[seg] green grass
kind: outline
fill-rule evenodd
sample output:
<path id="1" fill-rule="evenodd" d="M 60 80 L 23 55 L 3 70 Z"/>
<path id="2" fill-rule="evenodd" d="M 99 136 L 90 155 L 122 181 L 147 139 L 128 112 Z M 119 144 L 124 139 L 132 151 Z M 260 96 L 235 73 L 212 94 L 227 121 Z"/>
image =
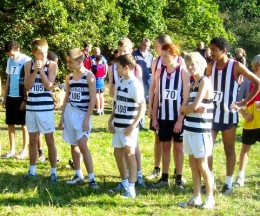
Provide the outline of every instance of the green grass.
<path id="1" fill-rule="evenodd" d="M 110 111 L 110 103 L 107 103 L 106 112 L 105 116 L 93 116 L 93 129 L 89 143 L 89 147 L 93 157 L 96 177 L 101 189 L 93 192 L 88 187 L 87 183 L 79 186 L 72 186 L 66 185 L 65 181 L 69 178 L 74 175 L 74 171 L 67 167 L 68 161 L 71 158 L 69 145 L 62 140 L 61 131 L 57 130 L 55 133 L 55 139 L 59 157 L 61 161 L 58 165 L 59 182 L 55 184 L 48 183 L 48 179 L 50 167 L 48 162 L 37 164 L 37 179 L 26 181 L 21 177 L 27 172 L 29 161 L 27 160 L 20 161 L 13 159 L 0 159 L 0 215 L 116 215 L 260 215 L 260 161 L 260 147 L 259 142 L 251 148 L 249 162 L 246 172 L 246 185 L 242 188 L 234 188 L 233 195 L 226 197 L 221 196 L 219 191 L 225 180 L 225 158 L 223 150 L 223 145 L 219 136 L 214 152 L 215 159 L 214 166 L 217 188 L 215 192 L 216 206 L 214 210 L 205 210 L 192 208 L 182 209 L 177 206 L 178 202 L 185 201 L 190 198 L 192 191 L 191 173 L 188 164 L 187 157 L 185 155 L 184 176 L 188 181 L 185 191 L 177 191 L 173 186 L 168 189 L 158 190 L 148 189 L 138 189 L 138 195 L 136 199 L 132 200 L 123 200 L 118 196 L 111 196 L 107 194 L 108 189 L 115 186 L 120 179 L 113 154 L 113 149 L 111 145 L 111 140 L 112 136 L 107 129 L 107 123 Z M 149 131 L 147 132 L 141 132 L 139 138 L 142 155 L 143 172 L 145 176 L 153 169 L 153 133 Z M 6 126 L 4 122 L 5 118 L 4 110 L 0 108 L 0 139 L 2 147 L 2 154 L 9 150 L 9 144 Z M 21 131 L 18 126 L 16 137 L 16 148 L 18 153 L 21 147 Z M 236 146 L 237 158 L 240 150 L 241 130 L 241 125 L 239 125 Z M 60 117 L 60 112 L 56 112 L 56 126 Z M 46 144 L 44 144 L 44 152 L 47 154 Z M 173 161 L 171 164 L 171 173 L 173 173 Z M 85 168 L 82 164 L 84 174 L 87 176 Z M 238 165 L 236 165 L 236 169 L 235 176 L 237 173 Z M 172 176 L 169 182 L 173 183 Z M 148 117 L 145 122 L 148 123 Z"/>

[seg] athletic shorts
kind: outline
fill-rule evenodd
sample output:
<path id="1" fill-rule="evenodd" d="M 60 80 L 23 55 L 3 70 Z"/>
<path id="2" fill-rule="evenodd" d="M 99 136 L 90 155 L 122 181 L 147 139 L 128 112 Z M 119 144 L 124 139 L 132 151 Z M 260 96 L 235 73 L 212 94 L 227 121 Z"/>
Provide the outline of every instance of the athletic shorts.
<path id="1" fill-rule="evenodd" d="M 119 129 L 115 128 L 115 133 L 113 135 L 112 142 L 112 146 L 115 148 L 122 148 L 126 146 L 128 146 L 132 148 L 136 148 L 137 147 L 138 137 L 139 129 L 137 128 L 135 128 L 130 136 L 125 136 L 122 129 Z"/>
<path id="2" fill-rule="evenodd" d="M 23 101 L 23 97 L 11 97 L 7 96 L 6 99 L 6 124 L 9 125 L 25 125 L 25 116 L 26 112 L 25 110 L 21 111 L 20 109 L 20 105 L 21 105 Z"/>
<path id="3" fill-rule="evenodd" d="M 105 88 L 101 88 L 103 89 L 96 89 L 96 93 L 104 93 Z"/>
<path id="4" fill-rule="evenodd" d="M 64 114 L 64 129 L 62 135 L 63 138 L 65 142 L 66 142 L 73 146 L 77 146 L 78 145 L 78 141 L 84 136 L 88 138 L 89 140 L 91 128 L 91 119 L 90 117 L 89 126 L 89 130 L 87 131 L 83 131 L 83 122 L 86 116 L 86 112 L 85 112 L 74 107 L 69 104 L 66 104 L 66 106 Z"/>
<path id="5" fill-rule="evenodd" d="M 158 120 L 159 128 L 158 134 L 160 142 L 167 142 L 172 140 L 172 139 L 176 142 L 182 142 L 183 138 L 182 136 L 183 130 L 183 126 L 181 133 L 177 133 L 173 132 L 174 126 L 176 122 L 177 121 L 165 120 Z"/>
<path id="6" fill-rule="evenodd" d="M 34 111 L 26 111 L 26 121 L 28 132 L 31 133 L 39 132 L 43 134 L 53 133 L 55 130 L 54 115 L 54 111 L 38 111 L 40 112 Z"/>
<path id="7" fill-rule="evenodd" d="M 226 124 L 220 123 L 214 123 L 213 121 L 212 126 L 212 130 L 217 131 L 222 131 L 230 129 L 235 126 L 236 127 L 237 127 L 237 123 Z"/>
<path id="8" fill-rule="evenodd" d="M 185 133 L 184 131 L 183 136 L 183 149 L 184 153 L 190 155 L 194 155 L 195 158 L 200 158 L 207 157 L 211 155 L 212 155 L 213 143 L 212 136 L 211 134 L 207 134 L 189 133 Z"/>
<path id="9" fill-rule="evenodd" d="M 242 134 L 242 143 L 246 145 L 252 145 L 256 143 L 257 141 L 260 142 L 260 128 L 256 128 L 258 129 L 243 129 Z"/>

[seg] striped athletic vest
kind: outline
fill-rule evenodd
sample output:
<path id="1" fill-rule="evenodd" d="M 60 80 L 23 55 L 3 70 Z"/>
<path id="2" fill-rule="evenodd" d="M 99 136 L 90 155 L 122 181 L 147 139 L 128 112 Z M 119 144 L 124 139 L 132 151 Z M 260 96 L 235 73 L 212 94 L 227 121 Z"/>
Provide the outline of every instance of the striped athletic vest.
<path id="1" fill-rule="evenodd" d="M 231 104 L 236 102 L 238 93 L 239 84 L 235 81 L 233 72 L 234 64 L 237 61 L 231 60 L 230 59 L 226 67 L 220 70 L 216 68 L 216 62 L 213 63 L 212 68 L 211 80 L 212 82 L 214 93 L 213 102 L 214 100 L 213 122 L 227 124 L 238 123 L 238 114 L 236 110 L 231 110 L 230 107 Z"/>
<path id="2" fill-rule="evenodd" d="M 74 80 L 73 78 L 73 74 L 70 74 L 69 83 L 70 90 L 69 95 L 68 102 L 74 107 L 83 111 L 87 112 L 90 100 L 89 92 L 89 88 L 87 80 L 87 76 L 90 71 L 86 71 L 81 77 L 79 80 Z"/>
<path id="3" fill-rule="evenodd" d="M 138 110 L 139 106 L 131 96 L 132 91 L 134 83 L 135 82 L 140 82 L 134 77 L 127 80 L 125 80 L 122 78 L 118 79 L 120 80 L 116 83 L 116 90 L 117 88 L 115 99 L 115 112 L 114 123 L 114 127 L 119 128 L 126 128 L 132 124 L 138 112 Z"/>
<path id="4" fill-rule="evenodd" d="M 44 88 L 41 77 L 39 71 L 36 76 L 34 85 L 30 88 L 27 100 L 26 109 L 28 111 L 50 111 L 54 110 L 54 103 L 52 97 L 52 90 L 48 91 Z M 47 61 L 43 69 L 44 72 L 46 76 L 48 76 L 48 72 L 50 61 Z M 34 61 L 32 61 L 31 72 L 32 74 L 34 70 L 33 64 L 34 66 Z"/>
<path id="5" fill-rule="evenodd" d="M 167 73 L 166 68 L 164 65 L 161 70 L 160 78 L 159 83 L 159 104 L 158 115 L 158 119 L 163 120 L 177 120 L 179 115 L 179 110 L 181 106 L 182 100 L 183 85 L 182 82 L 182 73 L 181 75 L 182 67 L 178 66 L 175 71 L 171 73 Z"/>
<path id="6" fill-rule="evenodd" d="M 202 101 L 201 106 L 206 108 L 206 113 L 192 113 L 188 114 L 185 116 L 184 125 L 184 130 L 188 132 L 197 133 L 211 133 L 212 124 L 213 118 L 213 106 L 214 108 L 213 102 L 213 98 L 209 99 L 204 98 Z M 191 87 L 189 95 L 189 99 L 188 104 L 192 104 L 194 102 L 199 90 L 200 80 L 197 84 L 194 89 Z"/>

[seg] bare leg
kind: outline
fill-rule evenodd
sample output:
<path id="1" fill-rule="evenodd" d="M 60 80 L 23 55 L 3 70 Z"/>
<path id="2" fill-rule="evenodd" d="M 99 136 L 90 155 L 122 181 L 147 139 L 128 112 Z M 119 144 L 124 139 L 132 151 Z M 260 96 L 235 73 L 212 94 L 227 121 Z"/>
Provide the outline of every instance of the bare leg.
<path id="1" fill-rule="evenodd" d="M 38 132 L 34 132 L 36 133 L 29 133 L 29 152 L 30 166 L 35 166 L 36 164 L 37 156 L 38 146 L 37 148 L 38 138 Z"/>
<path id="2" fill-rule="evenodd" d="M 194 157 L 193 155 L 189 155 L 189 164 L 191 168 L 192 173 L 193 185 L 193 196 L 195 197 L 199 197 L 201 196 L 200 192 L 201 188 L 201 177 L 200 172 L 198 166 L 198 161 Z"/>
<path id="3" fill-rule="evenodd" d="M 245 173 L 245 169 L 248 161 L 248 155 L 250 148 L 251 150 L 251 145 L 247 145 L 243 144 L 240 152 L 239 168 L 239 171 L 244 171 Z"/>
<path id="4" fill-rule="evenodd" d="M 183 167 L 184 155 L 183 151 L 183 147 L 182 142 L 174 142 L 173 147 L 173 151 L 174 159 L 176 170 L 176 175 L 182 175 Z"/>
<path id="5" fill-rule="evenodd" d="M 93 166 L 93 162 L 92 157 L 89 150 L 87 143 L 88 142 L 88 138 L 85 136 L 83 136 L 78 142 L 78 146 L 83 157 L 83 160 L 88 173 L 93 173 L 94 171 Z M 78 159 L 79 157 L 78 161 L 80 161 L 80 154 L 78 154 Z"/>
<path id="6" fill-rule="evenodd" d="M 199 171 L 202 176 L 203 177 L 206 189 L 207 196 L 210 197 L 208 196 L 213 196 L 213 180 L 208 166 L 207 159 L 206 157 L 202 158 L 198 158 L 197 160 L 197 163 Z M 200 190 L 200 186 L 199 184 L 199 188 Z"/>
<path id="7" fill-rule="evenodd" d="M 97 111 L 100 111 L 100 100 L 99 93 L 96 93 L 96 107 Z"/>
<path id="8" fill-rule="evenodd" d="M 212 155 L 208 157 L 208 165 L 211 172 L 213 169 L 213 153 Z M 212 132 L 212 136 L 213 144 L 215 144 L 216 139 L 218 132 L 217 132 L 213 130 L 210 132 Z"/>
<path id="9" fill-rule="evenodd" d="M 236 161 L 235 144 L 236 128 L 235 126 L 227 130 L 223 131 L 222 132 L 223 144 L 224 142 L 224 148 L 226 156 L 226 176 L 232 176 L 233 174 Z"/>
<path id="10" fill-rule="evenodd" d="M 23 140 L 23 151 L 28 152 L 28 146 L 29 140 L 29 136 L 26 125 L 22 125 L 21 128 L 22 128 Z"/>
<path id="11" fill-rule="evenodd" d="M 81 156 L 80 151 L 78 146 L 71 146 L 71 153 L 73 161 L 75 171 L 76 170 L 80 170 L 81 166 L 80 165 L 80 158 Z"/>
<path id="12" fill-rule="evenodd" d="M 167 173 L 167 174 L 169 173 L 169 169 L 171 157 L 171 141 L 167 141 L 169 142 L 162 142 L 162 153 L 163 151 L 162 156 L 162 173 Z"/>
<path id="13" fill-rule="evenodd" d="M 137 167 L 137 171 L 141 171 L 142 170 L 141 163 L 141 156 L 140 149 L 138 144 L 137 142 L 137 147 L 135 149 L 135 154 Z M 127 160 L 127 156 L 126 154 L 126 158 Z"/>
<path id="14" fill-rule="evenodd" d="M 124 152 L 124 148 L 114 148 L 114 155 L 117 163 L 117 167 L 118 167 L 120 173 L 121 179 L 126 179 L 128 178 L 127 173 L 127 168 L 125 158 L 126 157 Z"/>
<path id="15" fill-rule="evenodd" d="M 56 147 L 54 141 L 53 132 L 51 133 L 45 134 L 45 137 L 48 149 L 48 154 L 51 166 L 51 168 L 56 168 L 57 160 L 57 152 Z"/>
<path id="16" fill-rule="evenodd" d="M 103 112 L 104 110 L 104 94 L 102 93 L 98 94 L 100 95 L 100 108 Z"/>
<path id="17" fill-rule="evenodd" d="M 15 147 L 16 149 L 15 144 L 15 125 L 8 125 L 8 133 L 10 145 L 10 151 L 14 153 L 15 153 Z"/>
<path id="18" fill-rule="evenodd" d="M 127 160 L 127 163 L 129 167 L 129 183 L 133 183 L 136 182 L 136 177 L 137 167 L 135 153 L 135 148 L 132 148 L 128 146 L 126 146 L 124 147 Z"/>
<path id="19" fill-rule="evenodd" d="M 161 160 L 162 156 L 162 145 L 157 134 L 156 133 L 155 131 L 154 135 L 155 133 L 154 139 L 155 137 L 154 146 L 154 157 L 155 167 L 160 167 Z"/>

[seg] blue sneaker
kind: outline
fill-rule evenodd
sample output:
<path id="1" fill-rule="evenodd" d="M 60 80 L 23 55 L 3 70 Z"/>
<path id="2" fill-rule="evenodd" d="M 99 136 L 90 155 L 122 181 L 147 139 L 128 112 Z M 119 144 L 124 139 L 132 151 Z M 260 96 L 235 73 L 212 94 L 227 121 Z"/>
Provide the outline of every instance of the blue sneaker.
<path id="1" fill-rule="evenodd" d="M 32 179 L 37 177 L 36 173 L 35 175 L 34 175 L 30 173 L 30 170 L 28 170 L 28 172 L 22 177 L 25 179 Z"/>
<path id="2" fill-rule="evenodd" d="M 58 182 L 58 178 L 56 174 L 54 173 L 53 172 L 50 176 L 50 181 L 51 183 L 55 183 Z"/>
<path id="3" fill-rule="evenodd" d="M 109 192 L 109 194 L 114 194 L 118 192 L 121 192 L 124 188 L 121 182 L 113 189 L 110 189 Z"/>

